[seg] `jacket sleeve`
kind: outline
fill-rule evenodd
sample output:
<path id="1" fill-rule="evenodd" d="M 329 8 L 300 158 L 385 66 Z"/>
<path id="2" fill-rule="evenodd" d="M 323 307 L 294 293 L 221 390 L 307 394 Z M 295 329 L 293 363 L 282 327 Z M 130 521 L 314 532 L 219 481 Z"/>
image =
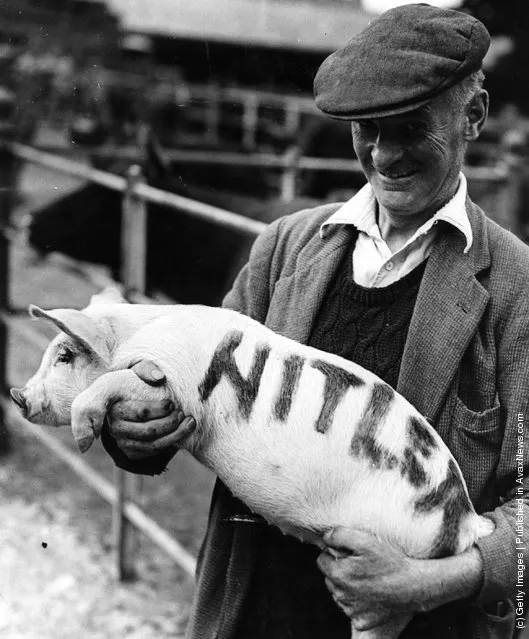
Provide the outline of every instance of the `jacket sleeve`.
<path id="1" fill-rule="evenodd" d="M 269 226 L 262 234 L 258 236 L 252 248 L 248 263 L 243 268 L 235 280 L 232 288 L 225 297 L 223 301 L 223 307 L 232 309 L 249 316 L 264 324 L 268 312 L 268 308 L 275 280 L 274 271 L 275 255 L 283 217 Z"/>
<path id="2" fill-rule="evenodd" d="M 526 567 L 529 553 L 524 552 L 527 544 L 527 533 L 524 539 L 524 529 L 529 521 L 529 439 L 526 434 L 529 430 L 529 303 L 519 304 L 514 318 L 504 324 L 498 350 L 498 392 L 504 430 L 500 459 L 496 471 L 496 487 L 502 505 L 486 515 L 495 522 L 496 528 L 492 534 L 477 541 L 483 560 L 484 581 L 474 603 L 483 604 L 515 597 L 518 572 Z"/>

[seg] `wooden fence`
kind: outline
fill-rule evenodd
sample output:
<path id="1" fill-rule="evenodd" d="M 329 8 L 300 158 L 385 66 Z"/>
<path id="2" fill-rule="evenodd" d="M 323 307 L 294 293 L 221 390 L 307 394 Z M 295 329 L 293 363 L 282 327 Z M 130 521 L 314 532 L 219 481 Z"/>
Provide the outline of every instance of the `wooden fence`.
<path id="1" fill-rule="evenodd" d="M 4 137 L 0 144 L 0 276 L 0 379 L 3 395 L 0 399 L 0 424 L 15 421 L 21 427 L 25 427 L 77 473 L 85 481 L 113 506 L 119 577 L 124 580 L 134 576 L 134 559 L 136 552 L 134 529 L 139 529 L 190 575 L 194 573 L 195 559 L 167 532 L 141 510 L 136 502 L 141 489 L 141 478 L 116 470 L 116 487 L 112 486 L 79 457 L 72 453 L 40 427 L 27 425 L 13 409 L 5 394 L 9 386 L 6 373 L 7 327 L 20 332 L 20 324 L 16 322 L 16 316 L 26 310 L 11 308 L 9 293 L 10 280 L 9 263 L 11 216 L 16 176 L 15 166 L 21 161 L 33 163 L 72 176 L 85 179 L 123 193 L 122 256 L 122 276 L 124 295 L 132 302 L 152 301 L 145 297 L 145 281 L 146 263 L 145 240 L 148 202 L 162 204 L 204 219 L 214 224 L 234 229 L 255 236 L 264 230 L 265 224 L 221 209 L 156 189 L 145 184 L 138 167 L 133 165 L 125 178 L 103 172 L 39 150 L 16 143 Z M 331 161 L 314 158 L 300 158 L 293 153 L 285 157 L 243 156 L 237 158 L 222 154 L 204 154 L 187 152 L 186 161 L 227 163 L 233 161 L 254 162 L 256 166 L 276 166 L 282 170 L 284 178 L 283 195 L 288 200 L 293 194 L 297 171 L 303 169 L 360 171 L 357 163 L 341 160 Z M 520 185 L 511 169 L 507 164 L 491 169 L 467 169 L 469 184 L 486 182 L 494 185 L 508 207 Z M 22 332 L 41 350 L 47 341 L 27 327 Z M 101 287 L 112 282 L 100 276 L 95 279 L 77 264 L 77 270 Z"/>
<path id="2" fill-rule="evenodd" d="M 239 216 L 233 213 L 144 185 L 138 166 L 132 165 L 126 178 L 95 170 L 87 166 L 22 145 L 4 140 L 0 145 L 0 222 L 0 368 L 3 395 L 0 401 L 0 423 L 15 423 L 35 436 L 105 499 L 112 504 L 119 579 L 131 579 L 134 575 L 134 559 L 137 553 L 134 529 L 142 531 L 188 574 L 194 575 L 196 560 L 172 536 L 144 513 L 136 503 L 141 492 L 141 478 L 116 469 L 115 488 L 78 456 L 73 454 L 54 437 L 38 426 L 30 426 L 20 417 L 7 398 L 7 391 L 10 385 L 6 377 L 7 329 L 20 333 L 42 351 L 48 341 L 32 329 L 24 328 L 15 320 L 21 314 L 26 314 L 26 309 L 11 308 L 9 296 L 10 275 L 9 262 L 12 198 L 15 188 L 15 164 L 21 160 L 39 165 L 72 176 L 85 179 L 123 193 L 122 256 L 121 254 L 123 291 L 129 301 L 154 303 L 144 295 L 146 263 L 145 241 L 147 202 L 154 202 L 183 210 L 217 224 L 253 235 L 260 233 L 266 225 Z M 82 266 L 64 257 L 63 262 L 74 268 L 98 286 L 118 283 L 99 275 L 94 276 Z"/>

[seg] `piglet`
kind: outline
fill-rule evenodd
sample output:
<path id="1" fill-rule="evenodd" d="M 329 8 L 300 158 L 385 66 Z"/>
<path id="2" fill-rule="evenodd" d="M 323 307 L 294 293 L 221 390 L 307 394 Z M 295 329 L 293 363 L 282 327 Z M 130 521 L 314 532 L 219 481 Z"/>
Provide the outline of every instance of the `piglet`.
<path id="1" fill-rule="evenodd" d="M 61 331 L 46 350 L 40 368 L 23 389 L 12 389 L 11 396 L 25 417 L 33 423 L 58 426 L 70 424 L 79 447 L 83 453 L 100 434 L 103 421 L 112 403 L 123 397 L 153 400 L 170 397 L 196 419 L 197 429 L 183 440 L 181 446 L 212 471 L 251 509 L 284 532 L 324 548 L 323 535 L 336 526 L 363 529 L 415 558 L 443 557 L 463 552 L 479 538 L 492 533 L 494 523 L 474 512 L 459 466 L 438 434 L 409 403 L 375 375 L 344 359 L 300 344 L 275 333 L 250 318 L 230 310 L 200 306 L 129 305 L 113 290 L 94 296 L 89 306 L 81 311 L 69 309 L 44 310 L 31 305 L 31 316 L 49 320 Z M 368 631 L 351 630 L 353 639 L 396 639 L 409 622 L 412 615 L 396 615 L 390 622 Z M 129 368 L 142 359 L 150 359 L 166 374 L 167 384 L 162 388 L 145 385 Z"/>

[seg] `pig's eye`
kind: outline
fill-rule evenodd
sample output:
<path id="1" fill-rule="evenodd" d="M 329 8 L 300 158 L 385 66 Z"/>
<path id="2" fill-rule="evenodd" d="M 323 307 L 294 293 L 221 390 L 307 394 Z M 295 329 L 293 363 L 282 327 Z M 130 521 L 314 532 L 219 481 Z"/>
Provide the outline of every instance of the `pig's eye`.
<path id="1" fill-rule="evenodd" d="M 70 363 L 73 358 L 74 354 L 72 350 L 67 347 L 62 347 L 58 352 L 57 354 L 56 363 Z"/>

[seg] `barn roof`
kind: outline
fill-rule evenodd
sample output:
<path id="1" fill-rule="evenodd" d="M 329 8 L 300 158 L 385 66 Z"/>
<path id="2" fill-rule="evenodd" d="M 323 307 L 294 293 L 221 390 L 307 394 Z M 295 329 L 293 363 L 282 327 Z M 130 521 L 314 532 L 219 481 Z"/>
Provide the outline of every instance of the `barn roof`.
<path id="1" fill-rule="evenodd" d="M 330 51 L 342 45 L 367 24 L 370 18 L 352 1 L 328 0 L 324 2 L 296 0 L 108 0 L 108 4 L 120 16 L 123 27 L 130 32 L 246 44 L 276 48 Z"/>

